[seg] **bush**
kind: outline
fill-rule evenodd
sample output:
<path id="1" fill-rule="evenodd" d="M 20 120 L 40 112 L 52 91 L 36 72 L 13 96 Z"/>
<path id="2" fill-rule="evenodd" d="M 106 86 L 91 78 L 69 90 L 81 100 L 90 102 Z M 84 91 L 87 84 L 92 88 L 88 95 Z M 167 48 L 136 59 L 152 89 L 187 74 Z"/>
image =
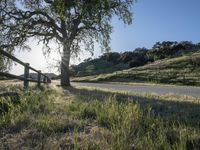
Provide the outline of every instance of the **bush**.
<path id="1" fill-rule="evenodd" d="M 141 61 L 136 60 L 132 60 L 129 64 L 129 68 L 138 67 L 138 66 L 142 66 L 143 63 L 139 62 Z"/>
<path id="2" fill-rule="evenodd" d="M 133 52 L 126 52 L 122 53 L 119 59 L 119 61 L 123 63 L 127 63 L 132 60 L 134 55 L 133 56 Z"/>
<path id="3" fill-rule="evenodd" d="M 129 66 L 130 68 L 135 67 L 137 67 L 145 65 L 149 60 L 146 58 L 148 57 L 142 56 L 139 57 L 139 56 L 135 58 L 129 63 Z"/>
<path id="4" fill-rule="evenodd" d="M 109 52 L 111 53 L 106 53 L 101 57 L 100 58 L 100 59 L 104 59 L 109 62 L 111 62 L 115 64 L 118 64 L 119 62 L 120 54 L 117 52 Z"/>

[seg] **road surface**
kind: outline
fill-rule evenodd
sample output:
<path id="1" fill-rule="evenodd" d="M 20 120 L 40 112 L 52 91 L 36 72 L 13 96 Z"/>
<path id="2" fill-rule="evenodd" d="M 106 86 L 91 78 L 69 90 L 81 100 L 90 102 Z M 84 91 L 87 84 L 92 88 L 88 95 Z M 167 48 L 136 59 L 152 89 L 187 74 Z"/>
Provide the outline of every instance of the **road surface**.
<path id="1" fill-rule="evenodd" d="M 141 93 L 148 93 L 165 94 L 180 95 L 184 95 L 196 97 L 200 97 L 200 87 L 182 86 L 174 86 L 156 85 L 124 85 L 120 84 L 102 83 L 90 83 L 74 82 L 71 84 L 76 86 L 76 85 L 85 87 L 89 87 L 101 89 L 107 90 L 118 91 L 134 92 Z"/>

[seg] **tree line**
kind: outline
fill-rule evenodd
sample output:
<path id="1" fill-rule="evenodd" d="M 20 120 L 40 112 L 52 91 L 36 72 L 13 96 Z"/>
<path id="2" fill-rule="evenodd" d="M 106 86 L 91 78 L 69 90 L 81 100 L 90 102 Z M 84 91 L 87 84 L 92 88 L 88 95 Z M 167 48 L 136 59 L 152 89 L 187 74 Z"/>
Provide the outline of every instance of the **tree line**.
<path id="1" fill-rule="evenodd" d="M 108 61 L 110 61 L 114 63 L 122 63 L 126 64 L 128 63 L 130 68 L 133 67 L 143 66 L 149 62 L 153 62 L 154 61 L 163 59 L 167 58 L 171 58 L 180 56 L 186 54 L 190 52 L 194 52 L 200 49 L 200 43 L 194 44 L 190 41 L 183 41 L 179 42 L 175 41 L 165 41 L 161 42 L 156 42 L 151 49 L 148 49 L 144 47 L 140 48 L 137 48 L 132 51 L 126 51 L 122 53 L 114 52 L 106 53 L 101 56 L 100 55 L 100 59 L 104 59 Z"/>
<path id="2" fill-rule="evenodd" d="M 189 41 L 183 41 L 179 42 L 175 41 L 164 41 L 162 42 L 157 42 L 149 49 L 144 47 L 140 48 L 137 48 L 132 51 L 118 52 L 111 52 L 105 53 L 98 58 L 94 59 L 90 58 L 86 59 L 81 63 L 78 65 L 72 65 L 71 68 L 71 72 L 74 76 L 75 75 L 81 70 L 83 70 L 83 67 L 89 65 L 94 64 L 98 62 L 105 62 L 105 61 L 109 62 L 113 64 L 113 66 L 121 64 L 122 68 L 118 69 L 126 69 L 128 68 L 123 68 L 123 65 L 128 67 L 129 68 L 142 66 L 148 63 L 154 62 L 154 61 L 163 59 L 168 58 L 172 58 L 184 55 L 188 53 L 193 52 L 200 50 L 200 43 L 198 43 L 194 44 L 193 42 Z"/>

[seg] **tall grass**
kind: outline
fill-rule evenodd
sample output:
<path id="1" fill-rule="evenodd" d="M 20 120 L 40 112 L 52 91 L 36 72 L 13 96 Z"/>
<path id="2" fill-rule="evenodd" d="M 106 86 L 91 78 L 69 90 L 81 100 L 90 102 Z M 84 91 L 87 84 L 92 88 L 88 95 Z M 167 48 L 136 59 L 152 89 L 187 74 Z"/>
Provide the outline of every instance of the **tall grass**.
<path id="1" fill-rule="evenodd" d="M 178 121 L 167 120 L 153 115 L 153 111 L 151 107 L 144 107 L 137 103 L 132 102 L 135 100 L 124 96 L 119 97 L 118 95 L 107 95 L 99 92 L 97 97 L 95 97 L 96 92 L 93 92 L 82 94 L 75 94 L 72 89 L 65 89 L 63 94 L 60 88 L 56 90 L 46 87 L 41 89 L 36 88 L 21 94 L 20 102 L 16 104 L 12 103 L 9 99 L 0 98 L 1 104 L 5 104 L 8 109 L 4 110 L 4 105 L 0 105 L 2 113 L 0 115 L 0 149 L 82 149 L 112 149 L 117 150 L 140 149 L 167 149 L 200 149 L 200 132 L 198 127 L 193 127 Z"/>
<path id="2" fill-rule="evenodd" d="M 16 128 L 20 127 L 21 124 L 28 124 L 31 119 L 32 116 L 43 113 L 43 114 L 47 113 L 46 114 L 50 112 L 51 107 L 50 104 L 51 102 L 49 98 L 49 95 L 52 94 L 52 90 L 48 89 L 43 90 L 43 91 L 38 89 L 36 90 L 32 89 L 30 90 L 25 92 L 21 91 L 20 95 L 20 99 L 17 104 L 12 102 L 11 98 L 8 97 L 4 98 L 0 98 L 1 105 L 0 106 L 1 110 L 0 121 L 0 129 L 5 127 L 6 129 L 7 125 L 12 126 L 12 125 L 16 127 Z"/>
<path id="3" fill-rule="evenodd" d="M 104 145 L 106 149 L 119 149 L 123 150 L 130 149 L 192 149 L 199 148 L 200 145 L 196 144 L 200 141 L 199 130 L 192 128 L 187 127 L 178 123 L 168 122 L 160 118 L 155 118 L 151 116 L 151 108 L 146 107 L 146 110 L 141 110 L 139 105 L 134 104 L 130 101 L 124 102 L 118 102 L 115 97 L 109 97 L 103 102 L 96 101 L 92 102 L 80 102 L 74 103 L 68 107 L 72 108 L 71 111 L 78 111 L 80 119 L 87 119 L 94 122 L 98 124 L 99 128 L 102 127 L 107 130 L 110 134 L 105 134 L 101 140 L 104 141 Z M 94 143 L 97 141 L 91 141 Z"/>

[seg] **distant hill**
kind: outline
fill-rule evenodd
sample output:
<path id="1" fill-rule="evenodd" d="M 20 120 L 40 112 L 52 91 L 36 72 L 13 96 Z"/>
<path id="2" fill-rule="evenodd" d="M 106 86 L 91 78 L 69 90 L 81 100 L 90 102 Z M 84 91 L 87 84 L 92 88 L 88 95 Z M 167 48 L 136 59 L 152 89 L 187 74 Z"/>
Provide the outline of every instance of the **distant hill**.
<path id="1" fill-rule="evenodd" d="M 101 74 L 110 73 L 121 70 L 137 67 L 143 66 L 159 60 L 161 60 L 180 57 L 183 56 L 197 52 L 200 48 L 200 43 L 194 44 L 192 42 L 186 41 L 178 42 L 166 41 L 162 41 L 164 42 L 159 42 L 155 43 L 151 49 L 144 48 L 136 48 L 135 50 L 131 51 L 126 51 L 122 53 L 112 52 L 103 54 L 103 55 L 98 58 L 94 59 L 88 58 L 90 59 L 83 60 L 85 61 L 79 64 L 80 65 L 75 65 L 71 66 L 70 70 L 72 76 L 83 76 L 96 75 Z"/>
<path id="2" fill-rule="evenodd" d="M 184 85 L 193 85 L 200 86 L 200 49 L 199 51 L 194 53 L 190 53 L 186 55 L 174 58 L 168 58 L 160 60 L 158 60 L 152 63 L 150 63 L 140 67 L 136 67 L 128 69 L 107 74 L 94 75 L 83 77 L 78 77 L 73 79 L 73 81 L 86 82 L 97 82 L 101 81 L 116 82 L 129 82 L 127 83 L 136 82 L 143 82 L 148 83 L 146 82 L 155 83 L 175 84 Z"/>

